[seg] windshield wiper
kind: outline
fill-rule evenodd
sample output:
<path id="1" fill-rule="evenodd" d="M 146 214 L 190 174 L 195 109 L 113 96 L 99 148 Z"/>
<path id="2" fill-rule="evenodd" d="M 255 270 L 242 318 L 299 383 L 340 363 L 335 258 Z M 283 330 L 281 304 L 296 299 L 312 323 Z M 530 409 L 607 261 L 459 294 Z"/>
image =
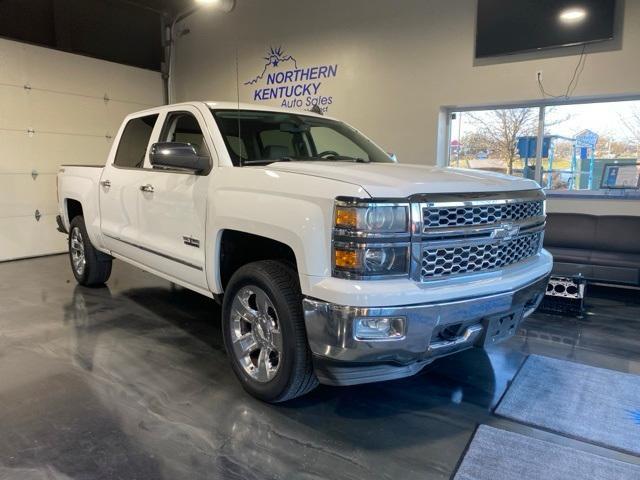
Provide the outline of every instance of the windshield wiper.
<path id="1" fill-rule="evenodd" d="M 273 159 L 263 159 L 245 160 L 241 161 L 243 166 L 254 165 L 267 165 L 271 163 L 282 162 L 286 162 L 293 161 L 293 157 L 284 156 L 286 157 L 282 157 Z"/>
<path id="2" fill-rule="evenodd" d="M 370 163 L 370 159 L 367 158 L 367 159 L 359 157 L 341 156 L 333 156 L 328 158 L 329 160 L 338 161 L 345 161 L 357 163 Z"/>
<path id="3" fill-rule="evenodd" d="M 264 159 L 242 160 L 242 166 L 261 165 L 267 165 L 272 163 L 281 162 L 304 161 L 337 161 L 359 163 L 370 163 L 370 160 L 365 158 L 345 156 L 334 156 L 322 157 L 317 156 L 313 157 L 295 157 L 285 156 L 273 159 Z"/>
<path id="4" fill-rule="evenodd" d="M 308 159 L 318 160 L 325 161 L 341 161 L 359 163 L 371 163 L 370 159 L 366 158 L 346 156 L 338 155 L 340 156 L 332 155 L 325 157 L 308 157 Z"/>

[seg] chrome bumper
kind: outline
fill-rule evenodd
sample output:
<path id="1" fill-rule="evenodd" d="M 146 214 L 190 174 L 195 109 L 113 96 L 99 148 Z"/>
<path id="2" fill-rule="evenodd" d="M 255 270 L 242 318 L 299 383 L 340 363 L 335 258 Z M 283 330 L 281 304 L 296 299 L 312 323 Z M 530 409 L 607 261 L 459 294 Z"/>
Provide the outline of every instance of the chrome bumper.
<path id="1" fill-rule="evenodd" d="M 346 385 L 394 379 L 415 374 L 423 367 L 437 358 L 472 347 L 484 347 L 513 336 L 522 320 L 534 311 L 542 299 L 548 282 L 548 276 L 544 276 L 519 289 L 488 296 L 463 299 L 446 303 L 435 303 L 405 306 L 367 308 L 343 306 L 307 298 L 303 302 L 304 314 L 309 345 L 313 354 L 316 373 L 322 384 Z M 353 334 L 354 320 L 361 317 L 402 317 L 406 319 L 405 335 L 398 339 L 363 341 L 356 339 Z"/>

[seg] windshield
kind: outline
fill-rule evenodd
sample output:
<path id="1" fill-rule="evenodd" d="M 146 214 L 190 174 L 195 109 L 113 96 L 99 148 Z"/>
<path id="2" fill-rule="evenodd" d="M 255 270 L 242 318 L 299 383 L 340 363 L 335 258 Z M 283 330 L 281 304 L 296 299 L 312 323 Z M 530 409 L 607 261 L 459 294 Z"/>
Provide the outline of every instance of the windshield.
<path id="1" fill-rule="evenodd" d="M 373 162 L 394 163 L 389 155 L 351 127 L 341 122 L 294 113 L 238 110 L 211 110 L 220 130 L 233 163 L 237 166 L 264 165 L 279 161 L 339 161 L 365 163 Z"/>

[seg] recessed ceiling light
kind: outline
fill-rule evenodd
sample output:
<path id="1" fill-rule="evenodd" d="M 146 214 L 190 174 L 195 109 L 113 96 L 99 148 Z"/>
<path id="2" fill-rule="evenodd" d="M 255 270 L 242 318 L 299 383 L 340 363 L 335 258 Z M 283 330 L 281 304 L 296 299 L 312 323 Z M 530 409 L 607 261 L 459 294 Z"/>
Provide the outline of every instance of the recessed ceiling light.
<path id="1" fill-rule="evenodd" d="M 564 23 L 571 24 L 579 23 L 585 20 L 587 16 L 587 12 L 584 8 L 576 7 L 572 7 L 564 10 L 560 12 L 559 16 L 559 20 Z"/>
<path id="2" fill-rule="evenodd" d="M 207 7 L 210 6 L 228 13 L 233 10 L 235 6 L 236 0 L 195 0 L 196 4 Z"/>

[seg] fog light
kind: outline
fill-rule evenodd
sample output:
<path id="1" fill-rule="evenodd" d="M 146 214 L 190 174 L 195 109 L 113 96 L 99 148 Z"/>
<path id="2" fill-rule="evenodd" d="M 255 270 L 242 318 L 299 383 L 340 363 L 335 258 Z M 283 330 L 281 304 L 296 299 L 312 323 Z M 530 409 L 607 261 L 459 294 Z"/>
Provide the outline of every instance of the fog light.
<path id="1" fill-rule="evenodd" d="M 355 319 L 354 326 L 354 337 L 358 340 L 396 340 L 404 338 L 405 332 L 405 317 L 365 317 Z"/>

